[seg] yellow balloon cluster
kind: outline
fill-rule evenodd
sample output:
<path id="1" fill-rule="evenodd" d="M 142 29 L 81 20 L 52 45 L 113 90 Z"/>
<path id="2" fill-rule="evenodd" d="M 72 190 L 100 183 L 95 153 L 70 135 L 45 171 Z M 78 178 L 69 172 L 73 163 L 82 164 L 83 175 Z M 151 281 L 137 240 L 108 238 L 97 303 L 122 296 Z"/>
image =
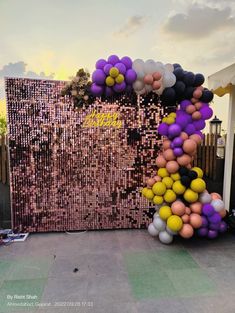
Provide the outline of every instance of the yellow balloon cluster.
<path id="1" fill-rule="evenodd" d="M 120 84 L 124 81 L 124 75 L 120 74 L 119 70 L 117 69 L 119 68 L 113 67 L 112 67 L 109 72 L 109 77 L 108 75 L 105 81 L 106 85 L 110 87 L 114 86 L 115 83 Z"/>
<path id="2" fill-rule="evenodd" d="M 170 125 L 174 123 L 175 123 L 176 114 L 177 113 L 173 112 L 171 113 L 167 116 L 162 119 L 162 123 L 163 122 L 167 124 Z"/>

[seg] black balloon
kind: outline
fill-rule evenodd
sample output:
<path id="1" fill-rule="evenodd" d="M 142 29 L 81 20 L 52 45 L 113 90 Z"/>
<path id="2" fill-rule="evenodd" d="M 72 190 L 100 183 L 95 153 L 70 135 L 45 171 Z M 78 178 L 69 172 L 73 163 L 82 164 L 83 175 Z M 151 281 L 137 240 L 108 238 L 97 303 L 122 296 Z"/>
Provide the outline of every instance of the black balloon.
<path id="1" fill-rule="evenodd" d="M 188 176 L 189 170 L 188 168 L 184 167 L 180 167 L 179 170 L 179 174 L 182 176 Z"/>
<path id="2" fill-rule="evenodd" d="M 200 101 L 207 103 L 208 103 L 213 100 L 214 95 L 211 91 L 207 90 L 204 90 L 202 93 L 202 98 L 201 96 Z"/>
<path id="3" fill-rule="evenodd" d="M 181 95 L 184 94 L 185 89 L 186 87 L 184 83 L 182 81 L 178 80 L 173 87 L 174 87 L 174 89 L 177 95 Z"/>
<path id="4" fill-rule="evenodd" d="M 171 87 L 169 88 L 165 88 L 161 96 L 161 100 L 163 105 L 170 105 L 174 106 L 176 101 L 176 95 L 175 90 Z"/>
<path id="5" fill-rule="evenodd" d="M 182 68 L 178 67 L 176 68 L 175 68 L 174 72 L 173 72 L 177 79 L 178 80 L 180 80 L 184 78 L 184 72 Z"/>
<path id="6" fill-rule="evenodd" d="M 195 78 L 195 75 L 191 72 L 187 72 L 184 76 L 183 80 L 184 82 L 187 86 L 193 86 Z"/>
<path id="7" fill-rule="evenodd" d="M 197 172 L 192 170 L 193 171 L 189 171 L 188 175 L 191 180 L 192 178 L 192 180 L 197 178 L 198 176 Z"/>
<path id="8" fill-rule="evenodd" d="M 205 79 L 203 75 L 199 73 L 197 74 L 195 74 L 194 86 L 196 87 L 200 86 L 204 83 Z"/>
<path id="9" fill-rule="evenodd" d="M 176 63 L 173 64 L 174 68 L 175 69 L 179 67 L 180 68 L 182 68 L 180 64 Z"/>
<path id="10" fill-rule="evenodd" d="M 185 90 L 184 95 L 185 99 L 191 99 L 193 97 L 193 93 L 195 89 L 194 87 L 187 87 Z"/>
<path id="11" fill-rule="evenodd" d="M 187 176 L 182 176 L 181 178 L 181 182 L 185 187 L 189 187 L 191 182 L 191 179 Z"/>

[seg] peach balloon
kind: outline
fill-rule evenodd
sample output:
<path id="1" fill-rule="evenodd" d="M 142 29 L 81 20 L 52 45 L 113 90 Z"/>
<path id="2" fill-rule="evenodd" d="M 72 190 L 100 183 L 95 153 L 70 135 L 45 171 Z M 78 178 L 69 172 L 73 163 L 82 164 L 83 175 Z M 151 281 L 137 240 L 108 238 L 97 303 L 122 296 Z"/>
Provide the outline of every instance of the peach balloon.
<path id="1" fill-rule="evenodd" d="M 185 212 L 186 214 L 190 215 L 191 213 L 191 209 L 188 207 L 186 207 Z"/>
<path id="2" fill-rule="evenodd" d="M 188 134 L 185 132 L 181 132 L 180 137 L 184 140 L 188 139 Z"/>
<path id="3" fill-rule="evenodd" d="M 150 74 L 148 74 L 144 76 L 144 83 L 149 85 L 153 85 L 152 84 L 154 80 L 152 75 Z"/>
<path id="4" fill-rule="evenodd" d="M 189 104 L 186 108 L 186 112 L 189 114 L 191 114 L 196 111 L 196 107 L 192 104 L 190 106 Z"/>
<path id="5" fill-rule="evenodd" d="M 158 80 L 157 81 L 161 79 L 162 78 L 162 74 L 159 72 L 154 72 L 153 75 L 154 80 Z"/>
<path id="6" fill-rule="evenodd" d="M 193 213 L 201 214 L 202 210 L 202 203 L 198 202 L 197 202 L 190 204 L 190 208 Z"/>
<path id="7" fill-rule="evenodd" d="M 183 146 L 183 150 L 186 152 L 184 153 L 192 154 L 197 148 L 197 143 L 192 139 L 188 139 L 184 141 Z"/>
<path id="8" fill-rule="evenodd" d="M 166 159 L 161 155 L 159 155 L 156 159 L 156 165 L 160 168 L 165 167 L 167 163 Z"/>
<path id="9" fill-rule="evenodd" d="M 190 100 L 194 105 L 198 100 L 198 99 L 193 97 L 193 98 L 190 99 Z"/>
<path id="10" fill-rule="evenodd" d="M 195 111 L 192 115 L 192 119 L 195 120 L 200 120 L 201 118 L 201 113 L 199 111 Z"/>
<path id="11" fill-rule="evenodd" d="M 203 104 L 201 103 L 203 102 L 196 102 L 195 105 L 196 109 L 199 110 L 201 109 Z"/>
<path id="12" fill-rule="evenodd" d="M 182 219 L 184 223 L 189 223 L 190 219 L 190 216 L 186 214 L 185 213 L 182 217 L 181 215 L 181 219 Z"/>
<path id="13" fill-rule="evenodd" d="M 218 212 L 223 219 L 225 217 L 227 212 L 226 209 L 224 209 Z"/>
<path id="14" fill-rule="evenodd" d="M 168 149 L 164 151 L 163 154 L 163 155 L 167 161 L 171 161 L 175 159 L 175 157 L 174 153 L 172 149 Z"/>
<path id="15" fill-rule="evenodd" d="M 156 182 L 154 178 L 151 178 L 147 179 L 147 185 L 148 187 L 152 187 L 155 183 Z"/>
<path id="16" fill-rule="evenodd" d="M 195 213 L 192 213 L 190 216 L 190 223 L 193 228 L 200 228 L 202 224 L 202 219 L 200 215 Z"/>
<path id="17" fill-rule="evenodd" d="M 189 169 L 193 168 L 192 167 L 191 163 L 190 165 L 189 163 L 186 167 Z"/>
<path id="18" fill-rule="evenodd" d="M 198 99 L 202 96 L 202 92 L 199 88 L 195 88 L 197 89 L 193 92 L 193 97 L 197 99 Z"/>
<path id="19" fill-rule="evenodd" d="M 177 163 L 178 161 L 179 165 L 184 166 L 186 166 L 191 163 L 192 158 L 187 154 L 183 154 L 183 155 L 177 158 Z"/>
<path id="20" fill-rule="evenodd" d="M 166 165 L 166 168 L 169 173 L 172 174 L 176 173 L 179 169 L 179 166 L 177 162 L 175 161 L 168 161 Z"/>
<path id="21" fill-rule="evenodd" d="M 170 148 L 171 142 L 171 141 L 167 139 L 163 141 L 163 149 L 166 150 Z"/>
<path id="22" fill-rule="evenodd" d="M 189 224 L 186 223 L 186 225 L 185 223 L 179 233 L 181 237 L 185 238 L 186 239 L 191 238 L 193 236 L 194 232 L 193 227 Z"/>
<path id="23" fill-rule="evenodd" d="M 172 213 L 176 215 L 181 216 L 185 214 L 186 207 L 185 206 L 183 202 L 178 200 L 174 202 L 173 202 L 171 206 Z"/>
<path id="24" fill-rule="evenodd" d="M 210 194 L 213 200 L 218 199 L 222 199 L 222 197 L 217 193 L 214 192 Z"/>
<path id="25" fill-rule="evenodd" d="M 189 138 L 194 140 L 197 144 L 200 144 L 202 140 L 200 136 L 198 134 L 194 134 L 189 137 Z"/>
<path id="26" fill-rule="evenodd" d="M 161 182 L 162 178 L 159 176 L 157 175 L 153 177 L 156 183 L 157 182 Z"/>
<path id="27" fill-rule="evenodd" d="M 161 88 L 161 82 L 159 81 L 154 81 L 152 85 L 153 90 L 157 90 Z"/>
<path id="28" fill-rule="evenodd" d="M 196 88 L 202 91 L 204 90 L 204 87 L 203 86 L 199 86 Z"/>

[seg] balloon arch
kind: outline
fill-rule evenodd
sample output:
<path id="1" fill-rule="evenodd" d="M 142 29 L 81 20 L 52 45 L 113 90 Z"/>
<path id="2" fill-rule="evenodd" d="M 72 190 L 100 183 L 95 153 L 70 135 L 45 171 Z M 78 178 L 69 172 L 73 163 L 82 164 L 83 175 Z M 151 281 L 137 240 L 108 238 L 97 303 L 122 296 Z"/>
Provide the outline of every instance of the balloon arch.
<path id="1" fill-rule="evenodd" d="M 158 95 L 160 105 L 164 107 L 175 107 L 175 110 L 164 117 L 158 128 L 158 132 L 163 138 L 162 150 L 156 160 L 157 170 L 155 176 L 148 178 L 145 187 L 141 189 L 142 195 L 155 205 L 155 211 L 152 222 L 148 227 L 149 235 L 158 236 L 160 241 L 165 244 L 171 243 L 174 236 L 178 235 L 184 238 L 191 238 L 194 234 L 201 237 L 214 238 L 227 230 L 227 225 L 224 219 L 226 215 L 226 210 L 220 195 L 216 193 L 209 193 L 206 189 L 206 184 L 203 178 L 203 170 L 197 167 L 192 167 L 192 161 L 197 151 L 197 147 L 202 141 L 204 136 L 202 132 L 206 125 L 206 121 L 212 117 L 213 111 L 209 105 L 213 98 L 213 93 L 202 86 L 204 82 L 204 76 L 200 73 L 195 74 L 190 71 L 185 71 L 180 64 L 165 64 L 151 60 L 144 61 L 140 59 L 133 61 L 127 56 L 120 58 L 115 55 L 110 55 L 107 60 L 99 59 L 96 63 L 96 68 L 92 75 L 92 82 L 87 79 L 82 101 L 88 101 L 95 97 L 114 98 L 120 95 L 133 93 L 144 96 L 151 93 Z"/>

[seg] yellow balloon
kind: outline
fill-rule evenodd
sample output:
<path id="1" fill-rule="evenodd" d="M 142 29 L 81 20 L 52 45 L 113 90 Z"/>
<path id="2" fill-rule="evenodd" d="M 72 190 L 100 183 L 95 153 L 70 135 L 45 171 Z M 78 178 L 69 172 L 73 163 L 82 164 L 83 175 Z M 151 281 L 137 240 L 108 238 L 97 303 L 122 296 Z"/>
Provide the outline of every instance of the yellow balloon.
<path id="1" fill-rule="evenodd" d="M 166 186 L 167 189 L 170 189 L 172 186 L 174 181 L 173 180 L 171 177 L 164 177 L 162 180 L 162 181 Z"/>
<path id="2" fill-rule="evenodd" d="M 141 190 L 142 195 L 145 196 L 146 192 L 148 189 L 149 188 L 145 187 Z"/>
<path id="3" fill-rule="evenodd" d="M 162 122 L 167 123 L 167 117 L 164 117 L 162 120 Z"/>
<path id="4" fill-rule="evenodd" d="M 197 201 L 198 199 L 198 193 L 197 193 L 190 189 L 187 189 L 184 194 L 184 196 L 183 194 L 185 200 L 190 203 L 193 203 Z"/>
<path id="5" fill-rule="evenodd" d="M 173 124 L 175 122 L 175 118 L 172 117 L 172 116 L 168 116 L 170 117 L 167 117 L 167 119 L 166 123 L 169 125 Z"/>
<path id="6" fill-rule="evenodd" d="M 169 115 L 169 117 L 177 118 L 176 117 L 176 113 L 175 112 L 171 112 Z"/>
<path id="7" fill-rule="evenodd" d="M 179 216 L 175 215 L 171 215 L 168 219 L 167 221 L 167 225 L 169 229 L 175 232 L 181 231 L 179 230 L 181 229 L 183 225 L 183 221 L 182 220 Z"/>
<path id="8" fill-rule="evenodd" d="M 153 203 L 156 205 L 161 205 L 162 204 L 164 200 L 162 196 L 159 196 L 155 195 L 153 199 Z"/>
<path id="9" fill-rule="evenodd" d="M 178 173 L 171 174 L 170 177 L 175 181 L 180 180 L 181 177 L 179 173 L 177 172 Z"/>
<path id="10" fill-rule="evenodd" d="M 162 196 L 166 191 L 166 185 L 162 182 L 156 182 L 152 187 L 152 189 L 153 193 L 159 196 Z"/>
<path id="11" fill-rule="evenodd" d="M 112 86 L 115 84 L 115 80 L 110 76 L 109 75 L 106 79 L 106 81 L 105 81 L 107 86 L 111 87 Z"/>
<path id="12" fill-rule="evenodd" d="M 206 188 L 206 184 L 204 180 L 200 178 L 197 178 L 193 180 L 192 181 L 190 186 L 192 190 L 198 193 L 199 193 L 203 192 Z"/>
<path id="13" fill-rule="evenodd" d="M 119 74 L 115 79 L 116 83 L 121 84 L 124 80 L 124 76 L 121 74 Z"/>
<path id="14" fill-rule="evenodd" d="M 198 178 L 202 178 L 204 173 L 203 172 L 201 168 L 197 167 L 192 167 L 194 168 L 190 169 L 196 172 L 197 172 L 198 176 Z"/>
<path id="15" fill-rule="evenodd" d="M 162 206 L 159 211 L 159 215 L 163 220 L 167 220 L 172 214 L 171 208 L 168 206 Z"/>
<path id="16" fill-rule="evenodd" d="M 171 203 L 175 201 L 176 200 L 176 196 L 175 192 L 170 189 L 167 189 L 164 195 L 164 200 L 169 203 Z"/>
<path id="17" fill-rule="evenodd" d="M 149 200 L 152 200 L 154 196 L 154 194 L 152 190 L 148 188 L 147 187 L 147 191 L 146 189 L 144 196 Z"/>
<path id="18" fill-rule="evenodd" d="M 176 180 L 173 184 L 172 188 L 175 193 L 179 195 L 181 195 L 185 192 L 186 188 L 181 182 L 179 179 L 177 182 Z"/>
<path id="19" fill-rule="evenodd" d="M 119 75 L 119 71 L 118 68 L 114 67 L 112 67 L 109 72 L 110 76 L 114 78 L 115 78 Z"/>
<path id="20" fill-rule="evenodd" d="M 159 176 L 163 178 L 169 176 L 169 174 L 167 170 L 165 169 L 167 168 L 159 168 L 157 173 L 158 175 Z"/>

